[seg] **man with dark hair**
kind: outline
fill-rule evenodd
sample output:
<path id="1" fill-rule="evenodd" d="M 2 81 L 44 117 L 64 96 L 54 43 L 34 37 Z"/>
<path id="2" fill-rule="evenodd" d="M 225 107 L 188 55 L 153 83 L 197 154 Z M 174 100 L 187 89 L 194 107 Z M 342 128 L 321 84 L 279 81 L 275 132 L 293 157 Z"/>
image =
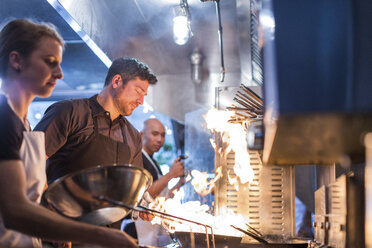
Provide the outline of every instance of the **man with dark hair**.
<path id="1" fill-rule="evenodd" d="M 125 117 L 131 115 L 134 109 L 144 101 L 149 85 L 157 82 L 156 77 L 147 65 L 133 58 L 119 58 L 114 61 L 108 71 L 104 87 L 100 93 L 90 98 L 66 100 L 55 103 L 47 109 L 42 119 L 34 129 L 45 132 L 46 154 L 48 158 L 47 177 L 49 183 L 69 173 L 99 165 L 116 164 L 132 164 L 142 168 L 141 138 L 139 133 L 129 122 Z"/>

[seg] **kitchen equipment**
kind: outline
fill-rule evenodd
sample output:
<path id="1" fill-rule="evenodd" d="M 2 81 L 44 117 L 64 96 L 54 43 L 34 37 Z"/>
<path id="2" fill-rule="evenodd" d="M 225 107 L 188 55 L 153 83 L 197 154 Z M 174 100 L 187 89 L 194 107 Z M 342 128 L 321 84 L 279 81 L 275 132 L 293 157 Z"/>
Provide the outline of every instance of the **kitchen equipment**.
<path id="1" fill-rule="evenodd" d="M 191 247 L 192 240 L 194 241 L 195 247 L 196 248 L 203 248 L 207 247 L 207 242 L 205 233 L 189 232 L 181 232 L 177 231 L 176 230 L 175 235 L 178 239 L 184 248 L 185 247 Z M 232 248 L 239 247 L 242 237 L 231 236 L 219 235 L 214 235 L 215 242 L 216 246 L 216 248 Z M 209 236 L 209 243 L 212 243 L 212 238 L 213 237 Z"/>
<path id="2" fill-rule="evenodd" d="M 221 67 L 220 78 L 220 82 L 224 82 L 225 76 L 224 56 L 223 49 L 223 45 L 222 30 L 222 26 L 220 10 L 220 0 L 200 0 L 203 2 L 210 1 L 214 1 L 216 5 L 216 9 L 218 25 L 218 34 L 220 53 Z"/>
<path id="3" fill-rule="evenodd" d="M 164 246 L 160 247 L 145 245 L 139 245 L 139 248 L 178 248 L 183 247 L 176 243 L 173 244 L 171 244 Z"/>
<path id="4" fill-rule="evenodd" d="M 267 234 L 290 237 L 295 237 L 295 206 L 294 202 L 295 196 L 295 191 L 294 168 L 290 166 L 263 165 L 259 151 L 249 151 L 249 163 L 255 175 L 250 185 L 239 183 L 239 190 L 229 182 L 229 177 L 237 177 L 234 171 L 235 159 L 235 153 L 231 152 L 225 156 L 217 152 L 215 155 L 215 169 L 222 167 L 222 177 L 216 182 L 215 189 L 215 209 L 216 215 L 223 213 L 224 209 L 228 209 L 240 214 L 249 219 L 249 225 L 264 235 Z M 243 242 L 257 242 L 253 239 L 247 240 L 244 237 Z"/>
<path id="5" fill-rule="evenodd" d="M 366 149 L 366 158 L 365 179 L 365 233 L 365 247 L 370 248 L 372 247 L 372 211 L 369 209 L 372 209 L 372 181 L 368 178 L 372 173 L 372 133 L 367 133 L 364 140 Z"/>
<path id="6" fill-rule="evenodd" d="M 236 227 L 232 225 L 230 226 L 249 236 L 254 239 L 260 243 L 264 244 L 268 244 L 268 242 L 264 239 L 260 233 L 255 230 L 257 229 L 244 230 L 240 228 Z"/>
<path id="7" fill-rule="evenodd" d="M 313 243 L 320 244 L 320 245 L 329 243 L 328 242 L 328 228 L 326 228 L 326 223 L 328 223 L 328 218 L 327 214 L 329 211 L 327 201 L 327 192 L 326 188 L 323 184 L 319 189 L 315 191 L 315 213 L 313 225 L 314 231 L 314 239 Z"/>
<path id="8" fill-rule="evenodd" d="M 210 235 L 212 242 L 212 247 L 215 248 L 215 240 L 214 236 L 213 229 L 210 225 L 204 224 L 173 215 L 159 211 L 152 209 L 139 205 L 136 207 L 131 206 L 122 202 L 100 195 L 93 195 L 93 199 L 94 198 L 103 202 L 106 202 L 112 204 L 116 206 L 122 207 L 126 209 L 129 209 L 149 214 L 152 214 L 160 216 L 163 218 L 173 219 L 177 221 L 182 221 L 191 223 L 196 225 L 200 225 L 204 227 L 205 228 L 206 246 L 208 248 L 210 247 L 209 236 L 208 230 L 210 230 Z"/>
<path id="9" fill-rule="evenodd" d="M 111 165 L 99 166 L 83 170 L 69 174 L 61 178 L 50 184 L 45 194 L 45 198 L 49 205 L 56 211 L 64 216 L 88 223 L 99 225 L 106 225 L 117 221 L 125 217 L 128 213 L 130 209 L 116 206 L 93 198 L 92 195 L 103 195 L 115 200 L 123 202 L 130 206 L 136 206 L 140 201 L 145 191 L 152 184 L 152 176 L 145 170 L 128 164 L 126 165 Z"/>
<path id="10" fill-rule="evenodd" d="M 263 153 L 264 163 L 286 165 L 306 165 L 310 164 L 327 165 L 340 162 L 345 154 L 350 156 L 351 160 L 360 162 L 364 161 L 364 148 L 361 141 L 364 133 L 372 130 L 372 99 L 370 95 L 372 84 L 368 83 L 372 75 L 370 68 L 372 61 L 372 51 L 370 47 L 370 42 L 371 30 L 367 23 L 371 23 L 372 19 L 371 11 L 372 5 L 370 1 L 358 0 L 325 2 L 321 0 L 287 1 L 264 0 L 262 6 L 260 17 L 264 39 L 264 84 L 265 106 L 265 141 Z M 336 18 L 328 14 L 330 8 L 339 14 Z M 323 18 L 313 18 L 319 15 Z"/>
<path id="11" fill-rule="evenodd" d="M 316 212 L 314 225 L 315 235 L 315 239 L 311 247 L 330 247 L 341 248 L 345 247 L 349 248 L 353 247 L 364 248 L 364 189 L 363 176 L 358 171 L 356 167 L 354 172 L 346 175 L 342 175 L 336 179 L 336 181 L 331 183 L 327 186 L 319 188 L 315 193 L 316 198 L 315 207 Z"/>
<path id="12" fill-rule="evenodd" d="M 278 243 L 260 244 L 242 244 L 238 247 L 243 248 L 306 248 L 308 247 L 308 243 L 305 241 L 298 240 L 293 240 L 293 242 L 291 243 Z"/>

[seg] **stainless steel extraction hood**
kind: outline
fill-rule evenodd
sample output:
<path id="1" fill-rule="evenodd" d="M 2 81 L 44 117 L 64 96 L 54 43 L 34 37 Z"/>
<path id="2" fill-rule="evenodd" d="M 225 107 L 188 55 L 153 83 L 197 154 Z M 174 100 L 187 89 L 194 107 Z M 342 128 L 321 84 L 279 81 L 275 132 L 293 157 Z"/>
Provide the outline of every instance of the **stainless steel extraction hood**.
<path id="1" fill-rule="evenodd" d="M 97 50 L 91 48 L 95 46 L 100 54 L 110 61 L 120 56 L 129 56 L 138 58 L 148 64 L 158 76 L 159 82 L 156 86 L 151 87 L 147 101 L 153 106 L 155 110 L 183 122 L 185 113 L 214 104 L 214 87 L 219 86 L 237 86 L 241 83 L 248 85 L 256 85 L 251 79 L 250 54 L 250 30 L 249 23 L 250 17 L 249 4 L 242 0 L 220 1 L 223 33 L 226 76 L 224 84 L 219 82 L 220 75 L 220 56 L 217 30 L 218 26 L 215 5 L 213 1 L 204 2 L 196 0 L 188 0 L 191 16 L 191 27 L 194 34 L 184 46 L 180 46 L 174 43 L 172 30 L 173 18 L 173 8 L 181 3 L 177 0 L 130 0 L 126 1 L 112 0 L 1 0 L 0 5 L 0 17 L 2 21 L 11 18 L 31 18 L 54 23 L 62 34 L 67 43 L 62 66 L 64 71 L 65 77 L 54 92 L 52 99 L 57 99 L 89 95 L 98 91 L 102 87 L 108 63 L 105 59 L 97 56 Z M 201 82 L 193 82 L 191 75 L 191 66 L 190 55 L 196 51 L 203 56 L 201 67 Z"/>

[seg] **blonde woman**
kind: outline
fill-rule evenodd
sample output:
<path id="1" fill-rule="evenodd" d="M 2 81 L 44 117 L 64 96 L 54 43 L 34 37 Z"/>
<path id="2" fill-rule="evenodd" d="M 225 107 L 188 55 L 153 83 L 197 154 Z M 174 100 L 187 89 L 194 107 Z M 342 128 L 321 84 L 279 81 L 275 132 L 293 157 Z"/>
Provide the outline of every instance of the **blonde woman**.
<path id="1" fill-rule="evenodd" d="M 111 247 L 136 247 L 136 241 L 124 233 L 116 230 L 76 222 L 63 217 L 39 205 L 43 188 L 46 182 L 45 169 L 45 155 L 44 132 L 31 132 L 27 117 L 28 108 L 35 96 L 44 97 L 50 96 L 57 82 L 63 75 L 60 65 L 61 63 L 64 44 L 62 39 L 53 26 L 46 24 L 41 24 L 25 20 L 15 20 L 8 23 L 0 32 L 0 77 L 2 81 L 2 94 L 0 94 L 0 241 L 0 247 L 41 247 L 41 239 L 56 241 L 67 241 Z"/>

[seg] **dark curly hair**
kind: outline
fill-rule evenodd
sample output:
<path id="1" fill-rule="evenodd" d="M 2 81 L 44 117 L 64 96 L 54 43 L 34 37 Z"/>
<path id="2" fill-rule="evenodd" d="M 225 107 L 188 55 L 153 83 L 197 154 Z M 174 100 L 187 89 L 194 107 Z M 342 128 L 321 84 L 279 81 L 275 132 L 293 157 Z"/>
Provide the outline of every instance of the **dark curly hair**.
<path id="1" fill-rule="evenodd" d="M 123 83 L 125 84 L 129 81 L 134 79 L 138 77 L 142 80 L 147 80 L 151 84 L 155 84 L 158 80 L 149 67 L 149 66 L 141 62 L 134 58 L 123 57 L 115 59 L 109 69 L 106 77 L 104 86 L 109 85 L 113 77 L 118 74 L 122 77 Z"/>

